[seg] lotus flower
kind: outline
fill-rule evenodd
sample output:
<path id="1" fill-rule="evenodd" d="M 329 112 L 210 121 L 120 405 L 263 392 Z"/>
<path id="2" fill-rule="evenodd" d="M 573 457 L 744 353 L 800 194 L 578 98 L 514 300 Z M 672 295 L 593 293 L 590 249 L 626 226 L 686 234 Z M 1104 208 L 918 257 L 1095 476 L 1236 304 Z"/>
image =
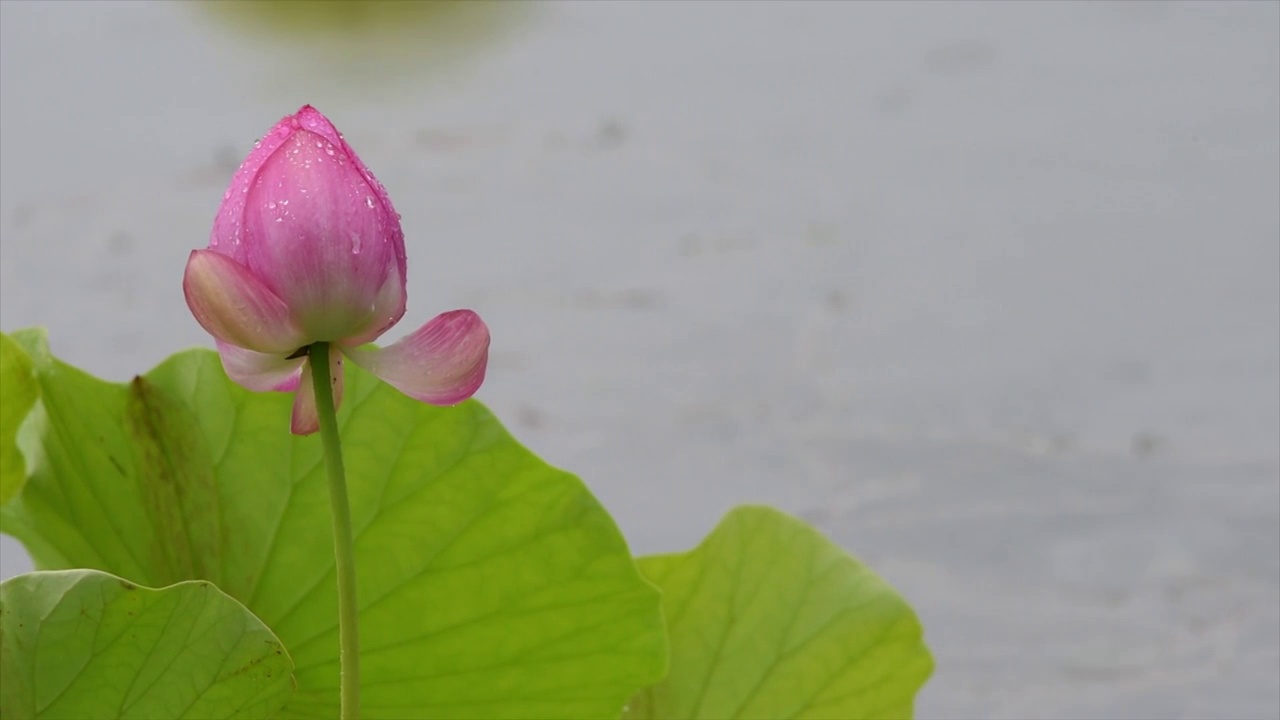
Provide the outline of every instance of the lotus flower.
<path id="1" fill-rule="evenodd" d="M 234 175 L 216 217 L 208 248 L 191 252 L 182 285 L 189 308 L 201 326 L 215 338 L 224 369 L 232 380 L 253 391 L 296 391 L 290 429 L 297 435 L 318 430 L 315 397 L 305 350 L 314 342 L 329 342 L 335 403 L 341 403 L 344 356 L 416 400 L 438 405 L 453 405 L 471 396 L 484 381 L 489 343 L 488 328 L 470 309 L 443 313 L 401 340 L 381 349 L 367 345 L 401 320 L 406 308 L 406 254 L 400 221 L 385 190 L 325 116 L 308 105 L 281 120 L 254 148 Z"/>

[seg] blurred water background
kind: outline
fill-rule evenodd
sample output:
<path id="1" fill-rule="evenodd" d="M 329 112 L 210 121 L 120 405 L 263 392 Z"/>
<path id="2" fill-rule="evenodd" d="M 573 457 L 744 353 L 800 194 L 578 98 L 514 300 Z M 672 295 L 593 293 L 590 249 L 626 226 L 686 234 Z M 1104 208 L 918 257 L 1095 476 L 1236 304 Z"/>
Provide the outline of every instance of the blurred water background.
<path id="1" fill-rule="evenodd" d="M 122 381 L 186 345 L 212 346 L 184 306 L 179 283 L 189 249 L 204 246 L 224 185 L 256 137 L 305 102 L 328 114 L 389 189 L 404 218 L 410 257 L 408 328 L 447 308 L 474 307 L 492 326 L 492 374 L 479 395 L 534 452 L 581 475 L 614 513 L 637 553 L 691 547 L 732 504 L 765 501 L 806 517 L 897 585 L 921 613 L 939 668 L 917 704 L 921 718 L 1277 718 L 1280 703 L 1280 2 L 875 3 L 865 2 L 290 3 L 0 2 L 0 10 L 0 327 L 48 326 L 56 354 L 103 377 Z M 21 547 L 3 539 L 3 577 L 30 569 Z"/>

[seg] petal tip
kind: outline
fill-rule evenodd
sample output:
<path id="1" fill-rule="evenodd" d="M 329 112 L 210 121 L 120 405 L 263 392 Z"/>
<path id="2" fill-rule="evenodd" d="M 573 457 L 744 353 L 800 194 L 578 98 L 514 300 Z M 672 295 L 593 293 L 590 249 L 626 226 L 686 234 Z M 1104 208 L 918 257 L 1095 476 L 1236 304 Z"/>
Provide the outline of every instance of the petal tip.
<path id="1" fill-rule="evenodd" d="M 318 420 L 314 418 L 308 419 L 304 417 L 299 417 L 296 412 L 291 419 L 291 424 L 290 428 L 291 434 L 301 436 L 307 436 L 318 432 L 319 428 Z"/>

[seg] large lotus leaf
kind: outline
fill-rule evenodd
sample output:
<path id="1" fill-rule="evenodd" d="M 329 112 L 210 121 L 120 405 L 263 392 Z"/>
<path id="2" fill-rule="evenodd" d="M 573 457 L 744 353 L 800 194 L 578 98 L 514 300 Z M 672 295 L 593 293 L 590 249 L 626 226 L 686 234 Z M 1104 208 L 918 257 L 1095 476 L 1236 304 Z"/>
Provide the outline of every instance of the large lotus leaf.
<path id="1" fill-rule="evenodd" d="M 271 717 L 283 707 L 293 690 L 292 662 L 275 635 L 239 603 L 204 581 L 185 582 L 161 589 L 147 589 L 103 572 L 84 570 L 22 574 L 0 584 L 0 716 L 10 720 L 31 719 L 91 720 L 95 718 L 194 720 Z"/>
<path id="2" fill-rule="evenodd" d="M 466 717 L 616 717 L 628 696 L 663 676 L 666 647 L 658 592 L 640 576 L 614 523 L 577 478 L 548 466 L 512 439 L 488 411 L 475 401 L 440 409 L 412 401 L 352 366 L 339 419 L 345 449 L 356 543 L 363 669 L 362 706 L 365 718 Z M 35 359 L 47 409 L 27 455 L 32 464 L 24 491 L 0 511 L 0 528 L 22 539 L 41 568 L 94 567 L 154 586 L 189 578 L 207 578 L 247 606 L 281 637 L 297 664 L 298 689 L 285 715 L 310 718 L 336 716 L 339 675 L 336 592 L 328 497 L 319 438 L 289 435 L 290 396 L 249 393 L 227 380 L 215 354 L 205 351 L 183 352 L 127 385 L 102 382 L 47 356 L 40 334 L 15 334 Z"/>
<path id="3" fill-rule="evenodd" d="M 922 629 L 911 609 L 891 587 L 808 525 L 769 507 L 744 507 L 732 511 L 699 547 L 687 553 L 644 558 L 640 562 L 643 573 L 662 588 L 671 644 L 669 678 L 633 697 L 625 717 L 673 720 L 747 718 L 903 718 L 911 716 L 914 696 L 932 672 L 932 659 L 922 640 Z"/>

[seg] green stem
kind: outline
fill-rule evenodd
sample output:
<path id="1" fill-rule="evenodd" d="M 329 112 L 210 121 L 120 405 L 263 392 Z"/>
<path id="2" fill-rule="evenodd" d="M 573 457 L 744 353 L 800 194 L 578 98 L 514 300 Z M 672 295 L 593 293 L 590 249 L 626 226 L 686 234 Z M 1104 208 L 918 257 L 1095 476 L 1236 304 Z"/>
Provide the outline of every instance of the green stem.
<path id="1" fill-rule="evenodd" d="M 330 488 L 338 594 L 340 644 L 341 720 L 357 720 L 359 713 L 359 644 L 353 533 L 341 448 L 336 419 L 332 386 L 334 381 L 329 372 L 329 342 L 317 342 L 310 346 L 309 353 L 317 411 Z"/>

